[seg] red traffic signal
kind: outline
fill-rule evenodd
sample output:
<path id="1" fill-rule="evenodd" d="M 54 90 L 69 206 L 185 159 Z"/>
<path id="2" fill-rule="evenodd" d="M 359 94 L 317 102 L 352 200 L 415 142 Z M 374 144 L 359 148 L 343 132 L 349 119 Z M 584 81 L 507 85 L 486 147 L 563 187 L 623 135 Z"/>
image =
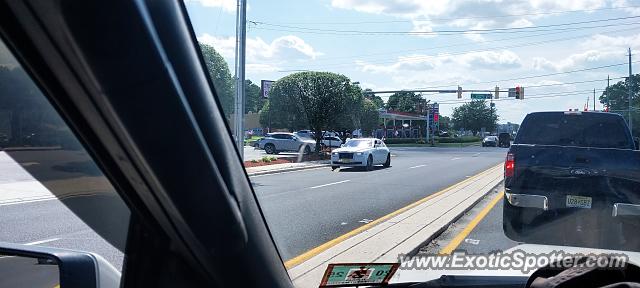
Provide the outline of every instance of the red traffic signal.
<path id="1" fill-rule="evenodd" d="M 434 113 L 433 120 L 434 118 L 434 122 L 438 122 L 439 120 L 439 115 L 438 113 Z"/>

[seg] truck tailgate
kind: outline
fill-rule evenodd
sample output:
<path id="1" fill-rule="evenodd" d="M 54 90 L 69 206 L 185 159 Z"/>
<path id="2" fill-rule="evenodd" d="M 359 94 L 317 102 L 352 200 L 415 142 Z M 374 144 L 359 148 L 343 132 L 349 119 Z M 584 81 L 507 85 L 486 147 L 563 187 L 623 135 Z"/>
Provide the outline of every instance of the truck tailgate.
<path id="1" fill-rule="evenodd" d="M 613 203 L 627 203 L 640 204 L 640 152 L 626 149 L 593 148 L 581 147 L 546 145 L 532 145 L 520 144 L 510 147 L 515 159 L 514 176 L 506 179 L 505 187 L 509 193 L 541 195 L 548 197 L 549 209 L 572 208 L 581 203 L 568 203 L 567 195 L 576 196 L 571 198 L 571 202 L 588 196 L 592 199 L 591 208 L 611 210 Z"/>

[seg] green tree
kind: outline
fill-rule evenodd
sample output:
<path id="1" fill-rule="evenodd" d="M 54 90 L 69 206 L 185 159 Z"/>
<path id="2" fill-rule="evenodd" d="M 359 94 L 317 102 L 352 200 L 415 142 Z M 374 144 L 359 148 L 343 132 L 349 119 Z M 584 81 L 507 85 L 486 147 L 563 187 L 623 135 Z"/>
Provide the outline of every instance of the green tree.
<path id="1" fill-rule="evenodd" d="M 383 99 L 379 96 L 375 94 L 371 93 L 373 90 L 369 88 L 368 88 L 363 91 L 363 96 L 367 99 L 371 100 L 376 107 L 377 108 L 382 108 L 384 107 L 384 103 Z"/>
<path id="2" fill-rule="evenodd" d="M 599 99 L 601 103 L 608 106 L 610 112 L 618 113 L 621 114 L 628 123 L 629 109 L 628 104 L 629 106 L 628 82 L 624 80 L 612 85 L 602 93 Z M 631 102 L 632 106 L 633 136 L 640 136 L 640 74 L 636 74 L 632 76 L 632 90 L 633 92 Z"/>
<path id="3" fill-rule="evenodd" d="M 447 116 L 444 116 L 440 115 L 439 118 L 439 127 L 440 131 L 447 131 L 451 129 L 451 118 Z"/>
<path id="4" fill-rule="evenodd" d="M 260 86 L 257 85 L 251 82 L 253 81 L 247 79 L 245 82 L 245 113 L 252 112 L 258 112 L 264 106 L 264 101 L 260 93 Z"/>
<path id="5" fill-rule="evenodd" d="M 363 135 L 372 135 L 372 133 L 379 125 L 379 115 L 378 108 L 374 102 L 374 101 L 367 99 L 366 98 L 363 102 L 362 112 L 360 116 L 360 126 Z"/>
<path id="6" fill-rule="evenodd" d="M 419 109 L 420 105 L 424 101 L 421 96 L 413 92 L 398 92 L 391 95 L 388 100 L 386 105 L 388 109 L 402 112 L 419 113 Z"/>
<path id="7" fill-rule="evenodd" d="M 206 44 L 200 43 L 200 48 L 202 52 L 204 60 L 208 70 L 209 75 L 215 87 L 217 96 L 221 103 L 225 115 L 228 119 L 234 108 L 235 90 L 234 79 L 231 75 L 228 65 L 222 56 L 211 46 Z"/>
<path id="8" fill-rule="evenodd" d="M 272 127 L 276 127 L 273 123 L 278 123 L 291 130 L 310 128 L 316 134 L 316 148 L 319 148 L 322 135 L 322 131 L 355 127 L 360 111 L 354 111 L 362 97 L 362 93 L 359 88 L 351 84 L 349 78 L 338 74 L 327 72 L 299 72 L 284 77 L 274 83 L 269 94 L 269 114 L 271 119 Z"/>
<path id="9" fill-rule="evenodd" d="M 456 129 L 462 129 L 471 130 L 475 136 L 483 127 L 488 131 L 492 131 L 497 124 L 498 118 L 496 107 L 489 107 L 485 100 L 473 100 L 470 102 L 454 108 L 451 119 Z"/>

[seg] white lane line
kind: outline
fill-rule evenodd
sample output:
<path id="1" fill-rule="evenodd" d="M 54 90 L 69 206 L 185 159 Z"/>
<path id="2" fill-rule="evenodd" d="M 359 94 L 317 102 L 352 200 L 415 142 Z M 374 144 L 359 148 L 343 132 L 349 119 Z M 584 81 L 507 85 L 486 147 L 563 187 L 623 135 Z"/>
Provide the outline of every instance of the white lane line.
<path id="1" fill-rule="evenodd" d="M 458 160 L 462 158 L 459 157 L 455 157 L 450 160 Z"/>
<path id="2" fill-rule="evenodd" d="M 412 166 L 414 167 L 410 167 L 407 169 L 413 169 L 423 167 L 427 165 L 425 164 L 421 164 L 423 165 Z"/>
<path id="3" fill-rule="evenodd" d="M 309 189 L 314 189 L 328 186 L 342 183 L 348 182 L 351 180 L 342 180 L 344 181 L 340 181 L 326 184 L 310 187 Z"/>
<path id="4" fill-rule="evenodd" d="M 313 168 L 296 170 L 280 172 L 271 173 L 256 175 L 249 175 L 250 178 L 256 178 L 260 177 L 276 175 L 294 173 L 308 171 L 323 169 L 327 169 L 329 167 L 327 166 L 323 166 L 321 167 Z"/>
<path id="5" fill-rule="evenodd" d="M 59 238 L 49 238 L 51 239 L 47 239 L 31 242 L 23 244 L 25 245 L 37 245 L 56 241 L 61 239 Z"/>
<path id="6" fill-rule="evenodd" d="M 19 200 L 3 203 L 0 200 L 0 206 L 7 206 L 14 205 L 31 203 L 47 201 L 55 200 L 59 200 L 54 196 L 50 197 L 48 197 L 40 199 L 30 200 Z"/>

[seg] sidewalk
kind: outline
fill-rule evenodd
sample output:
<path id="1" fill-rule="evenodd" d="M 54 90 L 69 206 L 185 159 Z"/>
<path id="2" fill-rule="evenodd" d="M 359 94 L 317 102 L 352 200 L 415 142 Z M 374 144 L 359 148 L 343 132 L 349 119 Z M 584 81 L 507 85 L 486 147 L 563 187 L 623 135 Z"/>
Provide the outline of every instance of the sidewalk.
<path id="1" fill-rule="evenodd" d="M 295 163 L 288 163 L 269 165 L 262 166 L 256 167 L 245 168 L 249 176 L 253 176 L 285 172 L 300 170 L 310 169 L 322 167 L 326 167 L 330 166 L 330 160 L 320 160 L 318 161 L 310 161 Z"/>
<path id="2" fill-rule="evenodd" d="M 392 263 L 398 261 L 398 255 L 414 254 L 424 243 L 429 241 L 443 231 L 485 195 L 503 179 L 503 170 L 500 164 L 450 187 L 433 194 L 376 220 L 302 254 L 286 262 L 289 273 L 296 287 L 317 287 L 328 264 L 333 263 Z"/>

